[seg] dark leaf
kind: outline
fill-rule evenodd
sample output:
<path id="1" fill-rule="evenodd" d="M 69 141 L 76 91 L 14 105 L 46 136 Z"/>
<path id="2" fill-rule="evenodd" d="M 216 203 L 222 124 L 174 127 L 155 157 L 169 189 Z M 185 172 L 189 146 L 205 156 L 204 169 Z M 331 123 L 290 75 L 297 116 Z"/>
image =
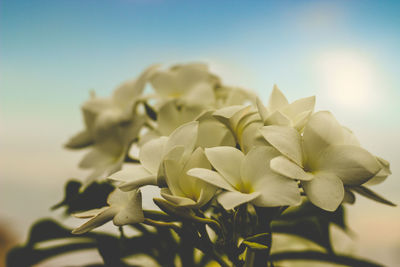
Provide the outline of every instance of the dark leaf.
<path id="1" fill-rule="evenodd" d="M 52 247 L 44 249 L 36 249 L 32 247 L 28 246 L 19 246 L 14 248 L 8 253 L 6 261 L 8 267 L 20 267 L 31 266 L 49 258 L 63 254 L 75 251 L 80 251 L 86 249 L 96 248 L 96 243 L 92 242 L 80 242 L 76 243 L 70 243 Z"/>
<path id="2" fill-rule="evenodd" d="M 245 241 L 247 240 L 243 241 L 243 244 L 248 247 L 254 250 L 267 250 L 268 248 L 268 246 L 255 242 L 247 241 Z"/>
<path id="3" fill-rule="evenodd" d="M 332 248 L 330 240 L 329 227 L 329 222 L 320 218 L 314 216 L 314 217 L 284 221 L 272 221 L 272 232 L 279 233 L 283 233 L 295 235 L 310 240 L 323 247 L 328 251 L 332 253 Z"/>
<path id="4" fill-rule="evenodd" d="M 139 253 L 153 255 L 155 254 L 150 254 L 152 245 L 157 242 L 158 237 L 155 233 L 150 236 L 137 236 L 126 239 L 120 239 L 115 236 L 99 233 L 87 233 L 83 235 L 75 235 L 71 234 L 71 230 L 64 227 L 50 219 L 43 219 L 34 224 L 31 229 L 28 240 L 25 245 L 15 247 L 9 253 L 7 257 L 7 266 L 12 267 L 18 267 L 31 266 L 49 258 L 71 252 L 98 248 L 106 263 L 106 266 L 125 266 L 118 258 Z M 51 241 L 56 240 L 65 241 L 64 244 L 42 248 L 38 248 L 37 244 L 47 241 Z"/>
<path id="5" fill-rule="evenodd" d="M 80 192 L 79 190 L 81 187 L 81 183 L 77 181 L 71 180 L 66 184 L 65 189 L 65 195 L 63 200 L 59 203 L 52 207 L 52 209 L 56 209 L 65 206 L 66 208 L 66 213 L 70 214 L 76 212 L 80 211 L 93 209 L 102 207 L 107 205 L 106 200 L 108 196 L 114 189 L 112 185 L 106 182 L 100 183 L 95 182 L 88 186 L 84 191 Z"/>
<path id="6" fill-rule="evenodd" d="M 270 261 L 294 260 L 309 260 L 314 261 L 327 262 L 339 264 L 354 267 L 352 266 L 373 267 L 382 267 L 383 265 L 372 262 L 367 260 L 350 257 L 351 256 L 329 254 L 313 251 L 294 251 L 292 252 L 287 252 L 275 253 L 270 256 Z"/>
<path id="7" fill-rule="evenodd" d="M 315 206 L 309 201 L 305 201 L 299 206 L 295 207 L 291 207 L 285 210 L 278 219 L 279 220 L 291 221 L 295 219 L 302 219 L 306 218 L 315 217 L 328 221 L 338 226 L 344 230 L 348 230 L 345 221 L 345 214 L 343 206 L 339 206 L 337 210 L 333 212 L 326 211 L 319 208 Z"/>
<path id="8" fill-rule="evenodd" d="M 350 187 L 350 189 L 366 197 L 381 203 L 384 204 L 391 206 L 397 206 L 394 203 L 384 198 L 368 188 L 364 186 L 358 186 L 354 187 Z"/>

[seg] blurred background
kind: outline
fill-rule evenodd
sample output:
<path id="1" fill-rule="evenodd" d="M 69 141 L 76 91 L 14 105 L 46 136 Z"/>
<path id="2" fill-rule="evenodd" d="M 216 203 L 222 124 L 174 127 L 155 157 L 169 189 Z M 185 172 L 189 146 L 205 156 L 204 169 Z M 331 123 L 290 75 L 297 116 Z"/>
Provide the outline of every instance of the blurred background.
<path id="1" fill-rule="evenodd" d="M 197 61 L 205 62 L 226 84 L 242 86 L 256 92 L 266 101 L 275 82 L 290 100 L 313 95 L 317 97 L 317 110 L 331 110 L 340 122 L 353 130 L 365 148 L 391 162 L 393 175 L 373 189 L 396 203 L 400 204 L 400 140 L 400 1 L 188 1 L 166 0 L 54 0 L 1 0 L 0 5 L 0 228 L 0 250 L 3 254 L 9 244 L 25 241 L 29 227 L 36 219 L 48 216 L 57 217 L 60 212 L 50 212 L 49 207 L 62 199 L 64 182 L 70 178 L 82 179 L 87 175 L 76 167 L 83 153 L 64 150 L 62 146 L 67 139 L 83 127 L 79 106 L 89 97 L 89 91 L 93 89 L 101 96 L 108 96 L 115 87 L 125 80 L 134 78 L 147 66 L 154 63 L 170 64 Z M 348 221 L 354 234 L 345 248 L 359 255 L 392 266 L 400 266 L 400 209 L 382 205 L 359 196 L 355 205 L 348 207 Z M 53 263 L 42 266 L 60 266 Z"/>

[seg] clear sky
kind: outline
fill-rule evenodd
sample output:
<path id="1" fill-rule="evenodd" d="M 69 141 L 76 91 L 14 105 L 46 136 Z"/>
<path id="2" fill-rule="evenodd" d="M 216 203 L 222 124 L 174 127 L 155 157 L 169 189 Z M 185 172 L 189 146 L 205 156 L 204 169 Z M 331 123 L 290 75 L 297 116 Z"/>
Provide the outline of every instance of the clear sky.
<path id="1" fill-rule="evenodd" d="M 167 64 L 194 61 L 204 61 L 229 84 L 243 86 L 253 90 L 266 100 L 275 82 L 291 100 L 311 95 L 317 96 L 317 109 L 330 109 L 340 122 L 353 130 L 367 149 L 391 161 L 394 175 L 384 185 L 380 185 L 377 190 L 400 204 L 398 174 L 400 170 L 399 150 L 400 118 L 400 1 L 221 1 L 127 0 L 2 0 L 0 5 L 0 217 L 13 222 L 24 231 L 33 219 L 49 214 L 47 207 L 59 199 L 64 181 L 71 176 L 84 177 L 75 167 L 82 154 L 65 151 L 60 148 L 67 138 L 82 127 L 79 106 L 88 96 L 89 90 L 94 89 L 101 95 L 109 95 L 112 89 L 125 80 L 133 78 L 143 69 L 153 63 Z M 352 218 L 357 227 L 366 231 L 377 225 L 386 231 L 386 237 L 361 234 L 364 244 L 360 250 L 363 254 L 375 253 L 375 258 L 386 260 L 388 264 L 399 261 L 400 236 L 390 233 L 398 228 L 400 222 L 398 209 L 387 208 L 369 201 L 362 201 L 354 207 L 357 218 Z M 364 216 L 372 211 L 374 215 L 374 224 L 365 224 Z M 375 245 L 364 245 L 371 242 L 386 242 L 380 252 Z M 33 206 L 28 209 L 21 199 L 21 194 Z"/>

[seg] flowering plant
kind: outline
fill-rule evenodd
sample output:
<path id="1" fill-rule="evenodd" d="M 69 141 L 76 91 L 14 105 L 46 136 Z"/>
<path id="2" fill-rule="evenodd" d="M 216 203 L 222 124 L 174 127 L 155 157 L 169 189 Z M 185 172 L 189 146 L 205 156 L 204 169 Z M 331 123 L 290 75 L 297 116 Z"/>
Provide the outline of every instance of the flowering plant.
<path id="1" fill-rule="evenodd" d="M 8 266 L 27 266 L 57 254 L 91 248 L 97 248 L 104 261 L 104 266 L 132 266 L 131 256 L 143 254 L 157 266 L 201 266 L 216 264 L 223 266 L 286 266 L 297 260 L 314 260 L 352 266 L 379 266 L 371 262 L 335 253 L 330 238 L 330 226 L 335 225 L 347 232 L 343 204 L 353 204 L 357 194 L 388 205 L 394 204 L 375 193 L 368 186 L 384 181 L 390 173 L 389 163 L 364 149 L 350 130 L 340 124 L 329 111 L 314 111 L 315 97 L 303 98 L 290 103 L 276 85 L 266 105 L 252 92 L 236 87 L 227 86 L 203 64 L 175 65 L 165 70 L 155 65 L 145 70 L 136 80 L 125 83 L 118 87 L 108 99 L 92 96 L 82 107 L 85 128 L 66 143 L 67 148 L 89 150 L 78 166 L 91 171 L 84 182 L 70 181 L 66 186 L 65 199 L 52 208 L 66 207 L 66 213 L 88 220 L 71 231 L 50 220 L 43 220 L 33 225 L 27 245 L 15 248 L 8 256 Z M 301 249 L 293 250 L 274 241 L 279 234 L 302 237 L 291 241 L 305 244 Z M 153 200 L 157 208 L 145 209 L 142 204 L 142 192 L 148 185 L 158 190 Z M 72 238 L 73 242 L 56 247 L 38 248 L 37 244 L 50 240 Z M 119 235 L 91 231 L 110 221 L 120 229 Z M 123 230 L 132 228 L 136 231 L 129 235 Z"/>

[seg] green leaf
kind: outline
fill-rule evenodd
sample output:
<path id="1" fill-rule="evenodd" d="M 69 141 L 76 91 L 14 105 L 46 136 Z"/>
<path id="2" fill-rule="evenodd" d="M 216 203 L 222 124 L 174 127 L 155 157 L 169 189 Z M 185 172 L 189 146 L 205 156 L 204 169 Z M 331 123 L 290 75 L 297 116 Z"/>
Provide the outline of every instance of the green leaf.
<path id="1" fill-rule="evenodd" d="M 81 185 L 82 185 L 79 181 L 71 180 L 66 184 L 65 189 L 65 193 L 64 198 L 61 202 L 57 204 L 52 207 L 53 210 L 62 207 L 66 207 L 66 213 L 69 214 L 80 211 L 88 210 L 93 209 L 100 208 L 107 205 L 106 201 L 109 194 L 114 190 L 114 186 L 107 182 L 99 183 L 95 182 L 88 186 L 84 191 L 80 192 Z"/>
<path id="2" fill-rule="evenodd" d="M 273 221 L 271 227 L 272 225 L 272 232 L 278 233 L 282 233 L 296 235 L 306 239 L 310 240 L 323 247 L 328 251 L 332 253 L 332 248 L 330 240 L 329 226 L 329 222 L 313 216 L 306 218 L 298 219 L 290 221 Z"/>
<path id="3" fill-rule="evenodd" d="M 349 266 L 377 267 L 382 267 L 383 265 L 372 262 L 367 260 L 355 258 L 350 256 L 329 254 L 324 253 L 315 251 L 294 251 L 292 252 L 287 252 L 275 253 L 270 256 L 270 261 L 294 260 L 309 260 L 314 261 L 327 262 L 344 265 Z"/>
<path id="4" fill-rule="evenodd" d="M 72 252 L 88 249 L 94 249 L 98 248 L 106 263 L 111 263 L 106 266 L 123 266 L 119 259 L 126 256 L 140 253 L 154 256 L 152 249 L 153 245 L 159 242 L 159 236 L 155 234 L 135 236 L 127 239 L 123 239 L 123 244 L 118 237 L 111 235 L 100 233 L 87 233 L 79 236 L 71 234 L 71 229 L 66 228 L 50 219 L 43 219 L 34 224 L 31 228 L 28 240 L 25 245 L 18 246 L 12 249 L 7 256 L 7 266 L 12 267 L 20 267 L 31 266 L 49 258 Z M 60 245 L 44 247 L 46 241 L 51 241 L 54 240 L 66 241 Z M 38 247 L 39 244 L 43 246 Z"/>
<path id="5" fill-rule="evenodd" d="M 267 233 L 259 233 L 261 234 L 257 234 L 246 238 L 245 240 L 250 241 L 256 241 L 262 239 L 260 240 L 267 238 L 269 238 L 267 237 L 271 234 Z"/>
<path id="6" fill-rule="evenodd" d="M 325 220 L 336 225 L 342 229 L 347 231 L 347 227 L 345 221 L 345 212 L 343 206 L 339 206 L 337 210 L 333 212 L 326 211 L 319 208 L 314 205 L 309 201 L 305 201 L 299 206 L 295 207 L 291 207 L 285 210 L 278 219 L 279 220 L 291 221 L 295 219 L 301 219 L 314 217 Z"/>
<path id="7" fill-rule="evenodd" d="M 255 242 L 246 241 L 245 239 L 245 241 L 241 242 L 245 245 L 250 248 L 254 250 L 267 250 L 268 248 L 268 246 Z"/>
<path id="8" fill-rule="evenodd" d="M 395 206 L 397 205 L 392 202 L 379 195 L 370 189 L 364 186 L 356 186 L 354 187 L 350 187 L 350 189 L 365 197 L 369 198 L 378 202 L 384 204 L 391 206 Z"/>
<path id="9" fill-rule="evenodd" d="M 63 254 L 75 251 L 80 251 L 85 249 L 96 248 L 96 244 L 93 242 L 81 242 L 77 243 L 70 243 L 57 246 L 45 249 L 37 249 L 27 246 L 19 246 L 14 248 L 9 252 L 7 256 L 6 263 L 8 267 L 20 267 L 31 266 L 49 258 Z"/>

